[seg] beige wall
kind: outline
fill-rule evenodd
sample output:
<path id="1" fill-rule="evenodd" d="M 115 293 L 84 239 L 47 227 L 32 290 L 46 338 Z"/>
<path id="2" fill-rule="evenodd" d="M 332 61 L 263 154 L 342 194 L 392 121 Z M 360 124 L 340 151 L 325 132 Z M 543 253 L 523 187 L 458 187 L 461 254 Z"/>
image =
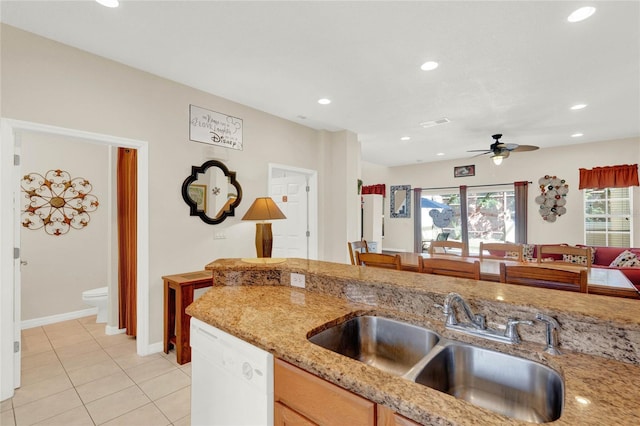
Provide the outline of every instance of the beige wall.
<path id="1" fill-rule="evenodd" d="M 52 41 L 2 24 L 1 52 L 2 58 L 1 110 L 4 117 L 146 141 L 149 145 L 149 156 L 150 312 L 150 342 L 162 341 L 163 290 L 161 276 L 200 269 L 207 263 L 219 257 L 255 257 L 254 224 L 239 220 L 254 199 L 267 193 L 268 162 L 319 171 L 319 235 L 325 233 L 327 216 L 325 206 L 333 204 L 333 200 L 344 200 L 350 195 L 357 198 L 356 184 L 339 180 L 352 178 L 350 173 L 334 176 L 333 158 L 341 159 L 340 166 L 357 172 L 359 157 L 352 154 L 354 135 L 349 132 L 330 133 L 317 131 L 265 113 Z M 181 198 L 181 185 L 193 165 L 198 165 L 213 157 L 218 157 L 232 170 L 237 172 L 237 178 L 243 189 L 243 200 L 233 217 L 218 225 L 207 225 L 198 218 L 189 216 L 187 206 Z M 244 150 L 213 149 L 208 145 L 188 141 L 189 104 L 242 118 L 244 126 Z M 320 238 L 319 259 L 336 256 L 326 246 L 333 236 Z M 347 228 L 347 219 L 344 215 L 332 217 L 332 226 L 340 230 Z M 214 239 L 214 232 L 223 232 L 227 239 Z M 326 178 L 331 175 L 332 179 L 328 194 Z"/>
<path id="2" fill-rule="evenodd" d="M 58 236 L 48 235 L 42 228 L 33 230 L 21 227 L 21 259 L 29 263 L 21 268 L 21 319 L 26 320 L 86 309 L 91 307 L 82 303 L 81 294 L 85 290 L 108 285 L 109 244 L 108 223 L 110 219 L 109 183 L 109 148 L 58 136 L 29 132 L 20 132 L 22 173 L 38 173 L 43 176 L 50 170 L 60 169 L 69 172 L 71 179 L 81 177 L 87 179 L 93 186 L 91 193 L 96 196 L 100 204 L 97 211 L 90 213 L 90 223 L 82 229 L 70 229 L 68 233 Z"/>
<path id="3" fill-rule="evenodd" d="M 385 183 L 389 192 L 389 186 L 394 185 L 408 184 L 414 187 L 428 188 L 467 185 L 485 185 L 526 180 L 533 182 L 529 189 L 528 218 L 528 243 L 545 243 L 560 242 L 574 244 L 583 243 L 584 221 L 582 191 L 578 190 L 579 178 L 579 168 L 588 168 L 621 164 L 632 164 L 640 162 L 640 138 L 622 140 L 608 141 L 537 150 L 532 152 L 514 153 L 499 166 L 495 166 L 488 157 L 479 157 L 466 159 L 388 168 L 363 162 L 362 177 L 365 185 Z M 566 180 L 569 185 L 569 192 L 567 196 L 567 214 L 560 217 L 553 223 L 544 222 L 537 211 L 538 206 L 533 199 L 539 194 L 538 179 L 546 174 L 555 175 Z M 409 219 L 390 219 L 388 214 L 389 210 L 389 196 L 385 200 L 385 236 L 382 247 L 397 248 L 413 252 L 413 217 Z M 640 243 L 640 190 L 636 186 L 633 192 L 635 201 L 633 211 L 634 231 L 633 246 L 638 247 Z M 476 173 L 475 177 L 453 178 L 453 166 L 476 164 Z"/>

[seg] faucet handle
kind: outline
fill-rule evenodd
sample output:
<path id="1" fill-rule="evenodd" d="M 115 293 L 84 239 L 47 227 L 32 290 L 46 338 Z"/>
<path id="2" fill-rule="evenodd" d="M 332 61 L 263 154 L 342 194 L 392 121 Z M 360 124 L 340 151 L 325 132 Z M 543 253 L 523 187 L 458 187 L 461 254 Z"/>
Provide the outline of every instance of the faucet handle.
<path id="1" fill-rule="evenodd" d="M 517 324 L 533 325 L 533 322 L 529 320 L 519 320 L 512 318 L 508 318 L 507 325 L 505 331 L 504 336 L 509 338 L 511 343 L 516 344 L 520 343 L 521 339 L 518 333 L 517 328 Z"/>
<path id="2" fill-rule="evenodd" d="M 486 316 L 482 314 L 475 314 L 474 317 L 474 322 L 477 326 L 479 329 L 484 330 L 486 329 Z"/>
<path id="3" fill-rule="evenodd" d="M 550 316 L 540 313 L 536 313 L 536 320 L 546 323 L 546 345 L 545 352 L 554 355 L 559 355 L 562 353 L 557 349 L 558 345 L 558 339 L 557 334 L 560 328 L 560 326 L 556 319 Z"/>

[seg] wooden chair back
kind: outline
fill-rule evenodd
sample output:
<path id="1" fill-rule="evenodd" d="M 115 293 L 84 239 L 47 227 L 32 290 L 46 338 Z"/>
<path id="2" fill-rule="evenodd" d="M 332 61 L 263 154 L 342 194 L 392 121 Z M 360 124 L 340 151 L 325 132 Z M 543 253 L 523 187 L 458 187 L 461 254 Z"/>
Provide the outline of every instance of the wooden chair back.
<path id="1" fill-rule="evenodd" d="M 480 242 L 479 253 L 480 260 L 485 259 L 505 259 L 516 260 L 522 262 L 523 260 L 523 244 L 507 243 L 490 243 Z M 500 252 L 504 255 L 493 254 L 489 253 L 492 251 Z M 488 254 L 483 253 L 487 250 Z"/>
<path id="2" fill-rule="evenodd" d="M 572 271 L 529 265 L 513 265 L 508 266 L 501 262 L 500 267 L 500 282 L 503 283 L 524 285 L 537 287 L 586 293 L 588 292 L 587 278 L 588 274 L 586 269 Z"/>
<path id="3" fill-rule="evenodd" d="M 537 248 L 537 262 L 542 263 L 546 255 L 568 255 L 585 256 L 586 260 L 586 265 L 583 266 L 592 267 L 592 257 L 591 248 L 587 247 L 580 247 L 565 245 L 539 245 Z M 562 262 L 562 260 L 556 260 L 556 262 Z M 563 262 L 567 264 L 572 262 Z"/>
<path id="4" fill-rule="evenodd" d="M 356 261 L 355 252 L 361 252 L 368 253 L 368 245 L 365 239 L 360 241 L 348 242 L 348 247 L 351 263 L 353 265 L 357 265 Z"/>
<path id="5" fill-rule="evenodd" d="M 420 255 L 419 264 L 419 271 L 425 273 L 472 279 L 480 280 L 480 263 L 478 260 L 472 261 L 452 258 L 448 259 L 442 258 L 425 258 Z"/>
<path id="6" fill-rule="evenodd" d="M 468 246 L 464 242 L 454 241 L 450 241 L 431 241 L 429 248 L 429 255 L 438 254 L 455 255 L 464 257 L 468 256 Z M 449 249 L 455 249 L 455 252 L 447 251 Z"/>
<path id="7" fill-rule="evenodd" d="M 399 254 L 394 255 L 377 253 L 372 253 L 356 252 L 356 259 L 357 265 L 373 267 L 392 269 L 401 270 L 402 267 L 401 262 L 401 258 Z"/>

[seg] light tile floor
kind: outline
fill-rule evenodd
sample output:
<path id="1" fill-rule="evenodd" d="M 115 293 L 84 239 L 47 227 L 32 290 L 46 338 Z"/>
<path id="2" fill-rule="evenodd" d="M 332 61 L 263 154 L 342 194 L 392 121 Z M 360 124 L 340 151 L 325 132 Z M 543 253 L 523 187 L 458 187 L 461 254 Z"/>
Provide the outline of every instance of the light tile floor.
<path id="1" fill-rule="evenodd" d="M 49 425 L 168 426 L 186 426 L 190 424 L 190 384 L 191 364 L 177 365 L 174 351 L 142 357 L 137 355 L 135 339 L 122 334 L 110 336 L 104 334 L 105 324 L 95 324 L 95 316 L 24 330 L 22 334 L 22 386 L 17 389 L 13 398 L 1 403 L 0 426 Z"/>

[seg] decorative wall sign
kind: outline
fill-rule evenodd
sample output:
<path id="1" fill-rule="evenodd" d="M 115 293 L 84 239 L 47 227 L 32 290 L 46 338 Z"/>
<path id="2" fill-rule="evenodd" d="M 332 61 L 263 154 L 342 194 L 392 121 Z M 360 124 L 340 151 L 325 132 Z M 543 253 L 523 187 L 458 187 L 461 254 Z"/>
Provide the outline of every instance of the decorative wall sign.
<path id="1" fill-rule="evenodd" d="M 555 176 L 545 175 L 538 180 L 541 192 L 541 194 L 535 198 L 536 203 L 540 205 L 539 213 L 546 222 L 555 222 L 558 216 L 560 216 L 566 213 L 566 197 L 569 187 L 564 179 L 560 179 Z"/>
<path id="2" fill-rule="evenodd" d="M 475 176 L 475 165 L 467 165 L 465 166 L 458 166 L 454 167 L 454 177 L 464 177 Z"/>
<path id="3" fill-rule="evenodd" d="M 205 143 L 243 151 L 243 123 L 242 119 L 211 111 L 198 107 L 194 105 L 190 105 L 190 126 L 189 139 L 193 141 Z"/>
<path id="4" fill-rule="evenodd" d="M 97 197 L 91 193 L 92 187 L 89 181 L 81 177 L 71 178 L 68 172 L 57 169 L 48 171 L 44 176 L 37 173 L 30 173 L 24 176 L 21 181 L 21 188 L 25 195 L 26 202 L 21 217 L 23 227 L 34 230 L 43 228 L 47 234 L 57 236 L 65 234 L 72 228 L 81 229 L 87 226 L 90 220 L 89 213 L 95 211 L 99 205 Z"/>

